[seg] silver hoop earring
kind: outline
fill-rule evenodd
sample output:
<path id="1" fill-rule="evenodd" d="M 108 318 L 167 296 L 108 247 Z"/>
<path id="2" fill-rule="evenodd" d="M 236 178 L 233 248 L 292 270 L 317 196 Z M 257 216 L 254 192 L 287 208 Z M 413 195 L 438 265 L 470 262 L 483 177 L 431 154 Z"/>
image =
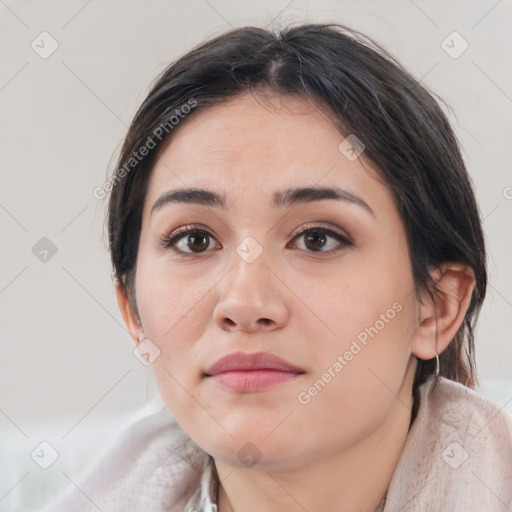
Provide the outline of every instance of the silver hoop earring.
<path id="1" fill-rule="evenodd" d="M 436 379 L 439 376 L 440 368 L 439 356 L 436 351 L 436 369 L 435 373 Z"/>

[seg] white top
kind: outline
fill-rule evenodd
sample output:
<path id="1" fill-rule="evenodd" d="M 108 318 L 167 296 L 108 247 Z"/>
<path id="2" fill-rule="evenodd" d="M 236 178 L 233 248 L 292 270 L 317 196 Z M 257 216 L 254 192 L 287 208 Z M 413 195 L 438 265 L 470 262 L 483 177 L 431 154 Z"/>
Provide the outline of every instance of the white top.
<path id="1" fill-rule="evenodd" d="M 405 444 L 388 489 L 387 498 L 382 512 L 440 512 L 512 512 L 512 415 L 492 400 L 458 383 L 440 377 L 435 389 L 433 378 L 420 387 L 420 404 L 417 415 L 408 433 Z M 159 412 L 140 420 L 124 432 L 118 443 L 105 454 L 99 464 L 81 480 L 74 479 L 80 490 L 73 486 L 41 512 L 132 512 L 216 512 L 218 481 L 211 457 L 187 437 L 166 408 Z"/>

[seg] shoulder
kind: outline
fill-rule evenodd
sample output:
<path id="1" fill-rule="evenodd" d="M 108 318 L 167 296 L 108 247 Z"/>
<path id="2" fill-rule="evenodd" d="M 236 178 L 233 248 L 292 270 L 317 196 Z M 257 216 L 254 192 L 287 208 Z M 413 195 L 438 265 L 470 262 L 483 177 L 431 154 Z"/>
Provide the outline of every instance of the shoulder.
<path id="1" fill-rule="evenodd" d="M 117 443 L 109 449 L 82 475 L 77 478 L 76 485 L 71 486 L 53 502 L 39 512 L 84 512 L 101 510 L 105 512 L 122 510 L 125 512 L 143 510 L 151 510 L 152 512 L 181 510 L 197 487 L 204 467 L 206 454 L 189 439 L 166 408 L 138 421 L 122 433 Z"/>
<path id="2" fill-rule="evenodd" d="M 459 383 L 440 377 L 437 385 L 429 396 L 429 388 L 428 384 L 422 387 L 420 399 L 425 400 L 425 412 L 437 420 L 432 424 L 432 428 L 440 431 L 453 430 L 458 432 L 461 440 L 477 440 L 488 443 L 510 445 L 512 437 L 512 415 L 502 406 L 478 392 Z"/>
<path id="3" fill-rule="evenodd" d="M 495 512 L 512 510 L 512 415 L 496 402 L 461 384 L 441 377 L 435 387 L 431 379 L 420 387 L 420 404 L 417 416 L 411 427 L 388 491 L 389 510 L 399 509 L 405 512 L 432 510 L 471 511 L 491 510 Z"/>

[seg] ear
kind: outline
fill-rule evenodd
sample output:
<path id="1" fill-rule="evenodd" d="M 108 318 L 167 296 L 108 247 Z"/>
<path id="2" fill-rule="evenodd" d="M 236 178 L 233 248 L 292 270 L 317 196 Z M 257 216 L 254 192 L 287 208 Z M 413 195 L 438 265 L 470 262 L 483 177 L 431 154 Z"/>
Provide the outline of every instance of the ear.
<path id="1" fill-rule="evenodd" d="M 435 284 L 435 289 L 432 294 L 425 291 L 422 295 L 419 307 L 419 319 L 413 336 L 412 353 L 420 359 L 430 359 L 443 352 L 452 340 L 463 322 L 466 313 L 471 301 L 473 291 L 475 287 L 475 276 L 473 270 L 466 265 L 457 263 L 444 263 L 429 273 Z"/>
<path id="2" fill-rule="evenodd" d="M 118 304 L 125 324 L 130 334 L 136 345 L 145 339 L 145 335 L 142 326 L 134 313 L 128 297 L 127 291 L 125 286 L 116 279 L 116 291 Z"/>

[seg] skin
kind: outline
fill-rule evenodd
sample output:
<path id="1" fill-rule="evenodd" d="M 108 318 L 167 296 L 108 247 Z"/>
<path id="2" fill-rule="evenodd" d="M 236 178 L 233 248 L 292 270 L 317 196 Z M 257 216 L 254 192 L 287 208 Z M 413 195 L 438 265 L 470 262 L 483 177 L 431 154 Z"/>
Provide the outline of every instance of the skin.
<path id="1" fill-rule="evenodd" d="M 425 294 L 420 303 L 414 291 L 409 250 L 403 225 L 389 189 L 375 179 L 376 171 L 361 157 L 352 162 L 337 148 L 344 138 L 311 101 L 296 97 L 271 96 L 272 108 L 249 93 L 192 115 L 177 129 L 155 163 L 145 201 L 138 253 L 135 288 L 140 319 L 134 314 L 123 286 L 117 285 L 117 297 L 126 324 L 136 344 L 148 337 L 162 351 L 152 366 L 162 399 L 188 435 L 214 458 L 220 478 L 219 511 L 304 511 L 336 510 L 374 512 L 386 492 L 408 433 L 412 403 L 411 394 L 416 358 L 431 359 L 437 353 L 443 352 L 462 322 L 474 287 L 474 274 L 465 266 L 449 262 L 431 271 L 441 291 L 435 300 Z M 205 369 L 224 355 L 234 352 L 270 352 L 304 369 L 303 375 L 264 391 L 245 393 L 232 391 L 204 376 Z M 315 384 L 366 327 L 371 326 L 397 302 L 402 308 L 353 358 L 308 404 L 299 403 L 298 394 Z M 297 186 L 337 186 L 363 199 L 374 213 L 347 201 L 324 200 L 277 209 L 270 207 L 273 192 Z M 194 185 L 226 195 L 227 209 L 193 204 L 169 204 L 150 215 L 153 204 L 164 191 Z M 199 222 L 212 236 L 206 252 L 194 253 L 184 237 L 177 245 L 189 255 L 180 256 L 170 248 L 158 247 L 158 240 L 180 227 Z M 305 225 L 326 227 L 349 237 L 353 244 L 345 247 L 329 236 L 319 253 L 305 236 L 293 237 Z M 261 245 L 262 255 L 249 264 L 235 250 L 248 235 Z M 236 455 L 250 441 L 262 454 L 257 464 L 249 467 Z"/>

